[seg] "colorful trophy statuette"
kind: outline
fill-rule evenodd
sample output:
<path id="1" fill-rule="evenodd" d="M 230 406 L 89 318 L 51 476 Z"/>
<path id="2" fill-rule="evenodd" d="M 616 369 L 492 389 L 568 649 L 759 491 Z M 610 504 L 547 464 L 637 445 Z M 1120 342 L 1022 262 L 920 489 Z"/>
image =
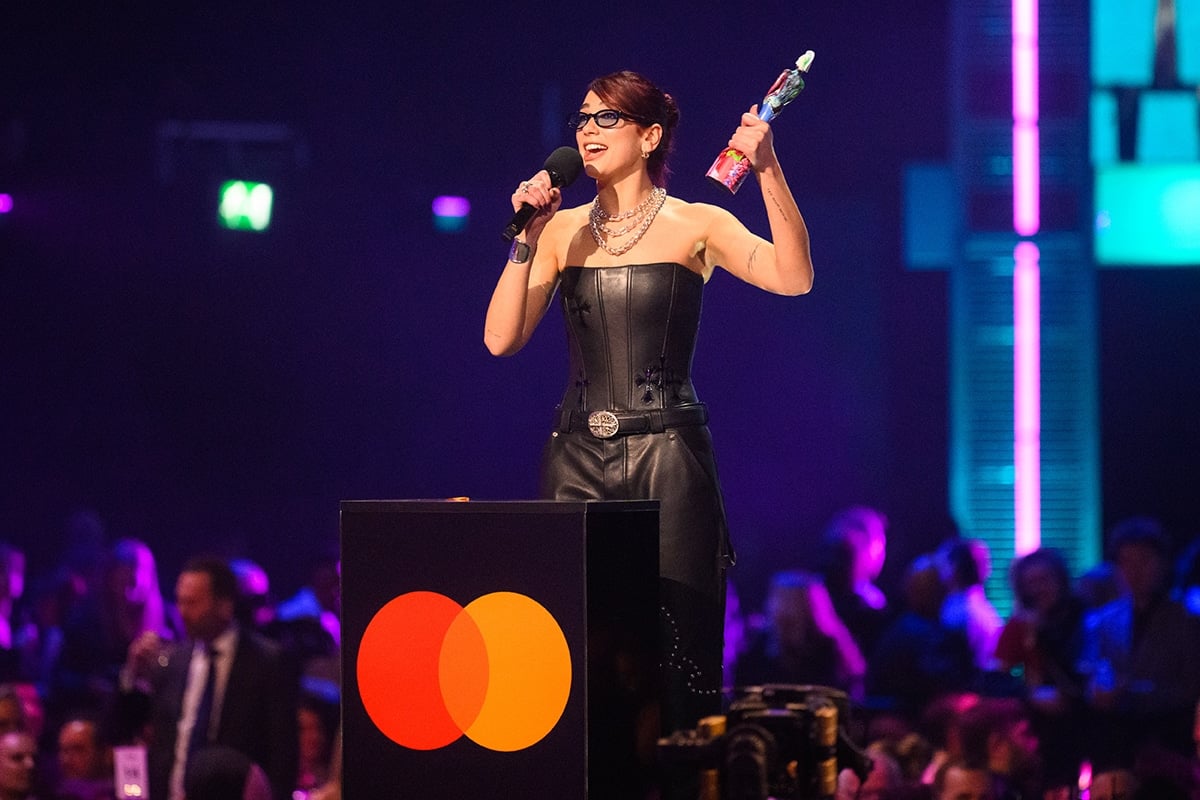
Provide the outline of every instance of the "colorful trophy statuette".
<path id="1" fill-rule="evenodd" d="M 770 89 L 760 105 L 758 113 L 759 118 L 767 122 L 772 121 L 780 112 L 782 108 L 796 98 L 804 87 L 803 74 L 808 72 L 815 55 L 812 50 L 808 50 L 797 59 L 794 68 L 783 71 Z M 731 193 L 736 193 L 753 168 L 744 154 L 733 148 L 729 148 L 720 154 L 706 174 L 708 178 Z"/>

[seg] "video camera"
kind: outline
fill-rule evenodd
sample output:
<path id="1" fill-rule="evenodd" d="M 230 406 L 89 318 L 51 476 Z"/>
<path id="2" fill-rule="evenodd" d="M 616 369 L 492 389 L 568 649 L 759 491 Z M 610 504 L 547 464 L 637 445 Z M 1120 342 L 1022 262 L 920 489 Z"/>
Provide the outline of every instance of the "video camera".
<path id="1" fill-rule="evenodd" d="M 871 769 L 871 759 L 848 738 L 844 725 L 850 709 L 846 693 L 825 686 L 769 684 L 737 688 L 726 715 L 703 718 L 695 729 L 678 731 L 658 742 L 662 762 L 697 773 L 699 788 L 698 800 L 802 800 L 834 798 L 838 774 L 842 769 L 851 768 L 864 782 Z"/>

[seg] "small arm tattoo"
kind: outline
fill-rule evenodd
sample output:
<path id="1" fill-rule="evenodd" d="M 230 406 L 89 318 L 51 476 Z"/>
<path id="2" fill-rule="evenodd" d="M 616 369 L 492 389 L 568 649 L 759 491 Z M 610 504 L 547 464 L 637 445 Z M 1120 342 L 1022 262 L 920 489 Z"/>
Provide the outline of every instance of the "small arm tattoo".
<path id="1" fill-rule="evenodd" d="M 781 215 L 784 221 L 788 221 L 788 215 L 783 205 L 779 202 L 774 193 L 769 187 L 765 191 L 768 196 L 775 205 L 778 211 Z"/>
<path id="2" fill-rule="evenodd" d="M 756 243 L 748 258 L 747 267 L 749 273 L 753 274 L 755 270 L 756 259 L 758 250 L 762 243 Z"/>

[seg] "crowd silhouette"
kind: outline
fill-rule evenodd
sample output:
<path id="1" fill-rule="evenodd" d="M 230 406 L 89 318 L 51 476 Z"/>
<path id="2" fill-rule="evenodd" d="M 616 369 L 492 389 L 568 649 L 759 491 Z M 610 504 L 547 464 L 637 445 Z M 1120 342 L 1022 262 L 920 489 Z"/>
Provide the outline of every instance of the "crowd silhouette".
<path id="1" fill-rule="evenodd" d="M 725 682 L 728 688 L 765 684 L 811 684 L 841 689 L 852 699 L 852 733 L 874 762 L 866 781 L 847 770 L 838 782 L 838 798 L 972 798 L 1028 800 L 1200 798 L 1200 539 L 1176 552 L 1159 522 L 1145 516 L 1123 520 L 1107 531 L 1105 560 L 1073 576 L 1061 553 L 1045 547 L 1013 560 L 1009 574 L 1014 610 L 1003 620 L 984 589 L 991 560 L 985 543 L 958 534 L 905 564 L 900 586 L 879 584 L 887 548 L 887 517 L 861 505 L 833 515 L 821 537 L 813 570 L 781 569 L 769 578 L 761 608 L 746 608 L 733 582 L 726 611 Z M 52 568 L 29 576 L 22 548 L 0 541 L 0 800 L 104 800 L 115 798 L 114 747 L 143 745 L 164 786 L 157 798 L 320 799 L 339 798 L 340 576 L 336 546 L 313 556 L 309 583 L 284 599 L 274 597 L 268 572 L 254 560 L 195 556 L 164 590 L 151 546 L 129 536 L 109 540 L 95 514 L 72 517 L 69 545 Z M 210 720 L 203 675 L 230 696 L 251 686 L 253 717 L 234 723 L 235 711 L 225 707 L 226 724 L 240 727 L 239 736 Z M 274 719 L 258 741 L 247 732 L 266 725 L 282 707 L 287 720 Z"/>
<path id="2" fill-rule="evenodd" d="M 984 589 L 992 561 L 986 543 L 957 533 L 904 566 L 902 583 L 890 594 L 877 584 L 886 552 L 887 518 L 874 508 L 856 507 L 835 514 L 821 539 L 821 575 L 786 569 L 771 576 L 762 611 L 748 610 L 730 623 L 741 649 L 725 655 L 733 685 L 758 682 L 828 685 L 846 691 L 856 704 L 855 733 L 875 763 L 865 782 L 846 770 L 839 781 L 838 798 L 928 798 L 962 800 L 1200 799 L 1200 542 L 1194 539 L 1177 554 L 1158 520 L 1142 516 L 1119 521 L 1106 535 L 1106 559 L 1073 577 L 1062 554 L 1047 546 L 1014 559 L 1008 575 L 1015 609 L 1003 620 Z"/>

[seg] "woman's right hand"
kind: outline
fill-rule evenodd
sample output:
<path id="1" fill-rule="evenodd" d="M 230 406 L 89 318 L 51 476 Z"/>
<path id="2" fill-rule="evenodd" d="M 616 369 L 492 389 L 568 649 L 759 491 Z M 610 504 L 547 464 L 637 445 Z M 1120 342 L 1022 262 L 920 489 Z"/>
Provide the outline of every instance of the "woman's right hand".
<path id="1" fill-rule="evenodd" d="M 511 197 L 514 212 L 519 210 L 526 203 L 538 209 L 525 227 L 524 241 L 532 245 L 537 239 L 545 225 L 561 206 L 562 196 L 560 189 L 552 186 L 551 179 L 546 170 L 541 170 L 528 180 L 521 183 Z"/>

